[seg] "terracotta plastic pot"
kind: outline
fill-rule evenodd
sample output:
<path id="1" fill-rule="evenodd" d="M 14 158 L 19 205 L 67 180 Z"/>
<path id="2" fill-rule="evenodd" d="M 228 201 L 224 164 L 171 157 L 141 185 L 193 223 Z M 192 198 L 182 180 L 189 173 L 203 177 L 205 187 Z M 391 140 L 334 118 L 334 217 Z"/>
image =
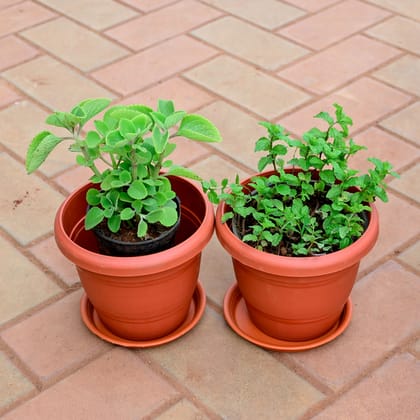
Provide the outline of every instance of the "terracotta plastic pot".
<path id="1" fill-rule="evenodd" d="M 356 278 L 360 261 L 373 248 L 378 236 L 378 215 L 375 206 L 371 205 L 372 210 L 367 228 L 363 235 L 351 245 L 339 251 L 319 256 L 303 257 L 284 257 L 259 251 L 243 242 L 233 234 L 228 223 L 221 223 L 222 215 L 229 209 L 223 201 L 218 207 L 216 214 L 216 230 L 219 241 L 232 257 L 233 264 L 237 283 L 246 305 L 251 320 L 261 331 L 280 340 L 295 341 L 310 340 L 321 336 L 337 323 L 348 299 Z M 241 183 L 247 186 L 251 177 Z M 268 172 L 261 175 L 268 176 L 274 172 Z"/>
<path id="2" fill-rule="evenodd" d="M 188 180 L 178 177 L 170 177 L 173 188 L 181 200 L 181 222 L 172 248 L 151 255 L 131 257 L 113 257 L 99 254 L 96 240 L 92 232 L 84 230 L 84 221 L 86 210 L 85 193 L 92 185 L 85 185 L 71 194 L 60 207 L 55 218 L 55 236 L 58 246 L 64 255 L 76 265 L 81 282 L 89 300 L 103 323 L 111 332 L 120 337 L 131 340 L 149 340 L 164 336 L 177 328 L 187 316 L 191 301 L 197 285 L 201 253 L 212 236 L 214 224 L 213 207 L 199 188 Z"/>

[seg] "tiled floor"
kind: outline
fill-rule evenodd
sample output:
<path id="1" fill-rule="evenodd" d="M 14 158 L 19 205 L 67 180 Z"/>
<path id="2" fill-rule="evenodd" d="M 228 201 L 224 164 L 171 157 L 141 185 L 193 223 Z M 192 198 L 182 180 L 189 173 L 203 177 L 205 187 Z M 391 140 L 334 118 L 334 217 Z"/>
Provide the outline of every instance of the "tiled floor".
<path id="1" fill-rule="evenodd" d="M 2 191 L 0 199 L 0 414 L 4 419 L 161 419 L 346 419 L 417 420 L 420 412 L 420 171 L 420 1 L 405 0 L 149 0 L 0 0 L 0 168 Z M 193 145 L 180 141 L 175 160 L 193 167 L 205 178 L 253 174 L 258 157 L 252 154 L 254 142 L 263 132 L 256 122 L 267 119 L 283 124 L 296 135 L 313 125 L 312 116 L 338 102 L 355 119 L 352 135 L 374 155 L 392 162 L 402 178 L 390 181 L 390 204 L 377 204 L 381 215 L 381 234 L 375 250 L 363 261 L 352 297 L 354 308 L 351 324 L 342 336 L 324 347 L 301 353 L 279 353 L 263 350 L 237 336 L 224 322 L 222 314 L 223 295 L 234 280 L 229 258 L 214 237 L 203 254 L 200 277 L 209 298 L 204 317 L 193 331 L 171 344 L 145 350 L 129 350 L 110 345 L 88 332 L 79 316 L 79 302 L 83 293 L 74 267 L 57 251 L 51 227 L 57 206 L 71 190 L 85 181 L 86 171 L 74 165 L 73 158 L 61 147 L 38 173 L 28 178 L 24 169 L 25 150 L 33 135 L 44 128 L 45 115 L 53 110 L 66 110 L 84 97 L 108 96 L 118 102 L 155 104 L 158 98 L 174 99 L 178 108 L 201 113 L 216 122 L 225 139 L 221 145 Z M 366 154 L 353 163 L 364 170 Z"/>

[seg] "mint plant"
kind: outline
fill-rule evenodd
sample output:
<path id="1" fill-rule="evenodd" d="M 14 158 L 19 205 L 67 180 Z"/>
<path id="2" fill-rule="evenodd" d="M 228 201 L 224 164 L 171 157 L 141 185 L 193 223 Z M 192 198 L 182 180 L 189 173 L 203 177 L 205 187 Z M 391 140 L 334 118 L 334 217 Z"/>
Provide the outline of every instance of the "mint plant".
<path id="1" fill-rule="evenodd" d="M 368 223 L 369 204 L 377 198 L 388 201 L 385 178 L 389 175 L 398 176 L 392 169 L 392 165 L 375 158 L 368 159 L 374 166 L 364 175 L 349 167 L 349 158 L 365 147 L 356 144 L 349 136 L 349 128 L 352 124 L 351 118 L 345 114 L 341 106 L 335 103 L 335 117 L 324 111 L 314 116 L 327 122 L 327 130 L 313 128 L 303 134 L 302 139 L 292 139 L 282 126 L 266 122 L 259 123 L 267 129 L 267 135 L 257 140 L 254 151 L 265 153 L 258 163 L 258 171 L 263 172 L 268 165 L 272 165 L 274 171 L 272 175 L 266 176 L 261 175 L 253 177 L 248 185 L 241 185 L 237 177 L 233 184 L 224 179 L 220 186 L 213 180 L 201 182 L 211 201 L 216 204 L 223 200 L 229 207 L 229 211 L 224 214 L 222 223 L 232 219 L 232 228 L 239 238 L 260 250 L 286 256 L 310 256 L 332 252 L 347 247 L 362 235 Z M 284 157 L 289 150 L 293 150 L 293 158 L 286 162 Z"/>
<path id="2" fill-rule="evenodd" d="M 159 100 L 156 111 L 144 105 L 118 105 L 108 108 L 111 100 L 99 98 L 83 100 L 69 112 L 55 112 L 47 117 L 46 124 L 65 128 L 71 135 L 64 137 L 59 137 L 49 131 L 42 131 L 34 137 L 27 151 L 26 168 L 29 174 L 35 171 L 45 160 L 53 149 L 62 141 L 70 141 L 69 150 L 76 153 L 76 160 L 78 164 L 89 168 L 93 174 L 90 181 L 99 187 L 87 190 L 86 200 L 90 207 L 85 220 L 85 227 L 88 231 L 106 220 L 108 229 L 114 233 L 119 231 L 123 222 L 136 231 L 137 238 L 147 238 L 150 225 L 159 224 L 168 227 L 175 225 L 178 219 L 175 197 L 168 175 L 175 175 L 197 180 L 202 179 L 191 170 L 176 164 L 168 158 L 177 146 L 171 139 L 178 136 L 201 142 L 220 142 L 221 138 L 217 128 L 209 121 L 200 115 L 188 114 L 184 111 L 176 111 L 172 101 Z M 82 131 L 86 123 L 107 108 L 102 118 L 94 121 L 95 130 Z M 106 168 L 102 171 L 98 165 L 99 161 Z"/>

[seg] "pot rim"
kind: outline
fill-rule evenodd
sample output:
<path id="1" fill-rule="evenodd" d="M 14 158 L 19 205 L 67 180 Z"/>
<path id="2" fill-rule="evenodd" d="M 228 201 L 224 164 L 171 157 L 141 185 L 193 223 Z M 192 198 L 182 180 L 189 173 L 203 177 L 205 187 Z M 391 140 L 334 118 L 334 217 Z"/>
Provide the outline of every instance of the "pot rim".
<path id="1" fill-rule="evenodd" d="M 54 230 L 56 242 L 59 248 L 64 255 L 77 266 L 90 271 L 94 271 L 101 274 L 108 275 L 117 270 L 119 276 L 127 276 L 135 275 L 140 269 L 143 275 L 152 274 L 161 270 L 163 265 L 167 270 L 177 267 L 191 259 L 201 252 L 210 240 L 213 233 L 214 225 L 214 210 L 212 205 L 202 191 L 194 184 L 190 181 L 184 178 L 176 176 L 171 176 L 171 178 L 175 178 L 198 192 L 205 205 L 205 211 L 203 220 L 197 230 L 188 238 L 176 245 L 166 250 L 153 254 L 140 256 L 120 257 L 103 255 L 86 249 L 74 242 L 66 232 L 63 225 L 63 215 L 66 211 L 69 204 L 77 195 L 83 193 L 94 184 L 88 183 L 78 188 L 69 195 L 60 206 L 57 211 L 54 223 Z"/>
<path id="2" fill-rule="evenodd" d="M 222 223 L 221 219 L 227 208 L 226 202 L 222 201 L 217 207 L 215 220 L 217 237 L 222 245 L 230 254 L 233 258 L 244 264 L 256 269 L 274 274 L 279 273 L 286 276 L 299 277 L 310 275 L 315 276 L 319 274 L 331 273 L 359 263 L 362 258 L 372 249 L 375 244 L 379 234 L 379 219 L 378 212 L 374 203 L 368 204 L 371 208 L 368 226 L 362 236 L 349 246 L 338 251 L 318 256 L 305 256 L 299 257 L 281 256 L 272 254 L 258 250 L 240 240 L 231 230 L 227 223 Z M 252 175 L 240 183 L 244 184 L 248 183 L 252 177 L 261 175 L 266 176 L 271 174 L 275 171 L 268 171 Z"/>

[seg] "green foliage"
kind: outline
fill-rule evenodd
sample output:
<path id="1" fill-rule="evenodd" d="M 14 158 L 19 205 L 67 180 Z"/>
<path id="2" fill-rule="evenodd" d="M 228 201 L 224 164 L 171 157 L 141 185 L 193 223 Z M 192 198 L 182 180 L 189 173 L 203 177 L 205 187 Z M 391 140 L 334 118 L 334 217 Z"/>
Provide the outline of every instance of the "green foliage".
<path id="1" fill-rule="evenodd" d="M 232 209 L 224 215 L 222 222 L 230 220 L 238 235 L 244 241 L 261 250 L 282 255 L 307 256 L 331 252 L 347 247 L 364 233 L 366 221 L 366 212 L 370 211 L 368 204 L 378 198 L 387 201 L 385 178 L 389 175 L 398 176 L 392 169 L 392 165 L 375 158 L 368 159 L 374 166 L 364 175 L 349 167 L 349 159 L 364 147 L 358 145 L 349 137 L 349 128 L 352 124 L 351 118 L 346 115 L 340 105 L 335 104 L 335 118 L 326 112 L 321 112 L 314 117 L 327 122 L 327 130 L 313 128 L 303 134 L 302 139 L 292 139 L 282 126 L 266 122 L 259 123 L 267 129 L 267 136 L 257 139 L 255 151 L 266 153 L 258 162 L 258 169 L 261 173 L 268 165 L 272 165 L 275 171 L 271 176 L 254 176 L 248 186 L 242 186 L 237 178 L 233 184 L 224 179 L 220 186 L 213 180 L 201 182 L 211 201 L 216 204 L 223 200 Z M 290 150 L 293 157 L 285 163 L 285 156 Z"/>
<path id="2" fill-rule="evenodd" d="M 31 173 L 38 169 L 55 147 L 63 141 L 70 141 L 69 150 L 76 153 L 76 161 L 79 165 L 89 167 L 93 173 L 91 181 L 98 186 L 87 191 L 86 200 L 90 207 L 85 219 L 85 228 L 90 230 L 106 219 L 109 230 L 118 233 L 122 222 L 127 223 L 137 231 L 138 238 L 146 237 L 149 225 L 157 223 L 169 227 L 177 223 L 178 215 L 175 200 L 175 194 L 172 190 L 168 175 L 182 176 L 197 180 L 202 179 L 191 170 L 175 164 L 167 158 L 174 152 L 177 144 L 171 141 L 174 137 L 182 136 L 192 140 L 204 142 L 220 142 L 221 138 L 217 128 L 208 120 L 200 115 L 188 114 L 184 111 L 176 111 L 172 101 L 159 100 L 156 111 L 144 105 L 118 105 L 109 107 L 110 99 L 85 99 L 68 112 L 55 112 L 47 118 L 46 123 L 53 126 L 65 128 L 71 134 L 66 137 L 58 137 L 48 131 L 42 131 L 34 137 L 27 151 L 26 164 L 27 173 Z M 89 130 L 82 137 L 82 130 L 86 123 L 105 109 L 103 117 L 94 121 L 95 130 Z M 98 162 L 105 166 L 105 170 L 99 170 Z"/>

